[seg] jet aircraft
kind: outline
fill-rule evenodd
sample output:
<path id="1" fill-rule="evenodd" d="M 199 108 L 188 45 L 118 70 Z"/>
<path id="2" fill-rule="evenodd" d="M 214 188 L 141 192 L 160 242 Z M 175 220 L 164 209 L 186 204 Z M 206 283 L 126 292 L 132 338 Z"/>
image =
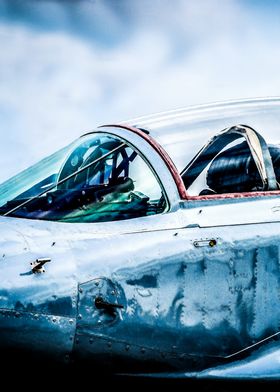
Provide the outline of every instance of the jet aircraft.
<path id="1" fill-rule="evenodd" d="M 123 374 L 159 378 L 254 380 L 280 380 L 280 186 L 280 98 L 267 98 L 206 105 L 162 113 L 115 124 L 102 125 L 55 153 L 0 185 L 0 348 L 5 352 L 53 361 L 64 364 L 87 363 L 111 374 Z"/>

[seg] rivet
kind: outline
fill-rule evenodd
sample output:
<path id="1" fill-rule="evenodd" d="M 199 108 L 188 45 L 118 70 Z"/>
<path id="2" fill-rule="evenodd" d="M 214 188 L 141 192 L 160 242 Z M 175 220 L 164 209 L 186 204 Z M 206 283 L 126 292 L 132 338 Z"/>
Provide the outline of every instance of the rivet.
<path id="1" fill-rule="evenodd" d="M 20 313 L 18 312 L 16 312 L 15 315 L 16 318 L 19 318 L 20 317 Z"/>
<path id="2" fill-rule="evenodd" d="M 78 316 L 78 319 L 82 319 L 82 315 L 80 313 Z"/>
<path id="3" fill-rule="evenodd" d="M 209 245 L 210 247 L 214 247 L 217 243 L 218 242 L 214 239 L 213 239 L 209 241 Z"/>
<path id="4" fill-rule="evenodd" d="M 93 342 L 93 338 L 90 338 L 89 341 L 90 344 L 94 343 Z"/>
<path id="5" fill-rule="evenodd" d="M 82 293 L 83 293 L 83 289 L 81 288 L 79 288 L 79 292 Z"/>
<path id="6" fill-rule="evenodd" d="M 74 320 L 73 319 L 69 319 L 69 324 L 73 324 L 74 322 Z"/>
<path id="7" fill-rule="evenodd" d="M 95 283 L 96 286 L 99 286 L 99 282 L 97 280 Z"/>
<path id="8" fill-rule="evenodd" d="M 126 345 L 125 348 L 126 351 L 129 351 L 130 347 L 129 345 Z"/>
<path id="9" fill-rule="evenodd" d="M 55 318 L 52 319 L 53 323 L 54 323 L 58 320 Z"/>
<path id="10" fill-rule="evenodd" d="M 111 291 L 111 295 L 115 295 L 115 291 Z"/>
<path id="11" fill-rule="evenodd" d="M 146 352 L 145 348 L 141 348 L 141 353 L 144 354 Z"/>
<path id="12" fill-rule="evenodd" d="M 97 323 L 100 324 L 101 322 L 101 320 L 98 320 Z"/>

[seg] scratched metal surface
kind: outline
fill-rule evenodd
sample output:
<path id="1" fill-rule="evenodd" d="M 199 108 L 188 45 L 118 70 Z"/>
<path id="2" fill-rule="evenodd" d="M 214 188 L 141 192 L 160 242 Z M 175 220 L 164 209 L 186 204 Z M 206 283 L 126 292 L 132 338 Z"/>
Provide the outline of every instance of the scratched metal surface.
<path id="1" fill-rule="evenodd" d="M 17 345 L 34 345 L 43 352 L 47 349 L 63 360 L 71 351 L 75 360 L 97 361 L 118 372 L 144 372 L 149 362 L 151 371 L 198 371 L 224 362 L 226 357 L 234 354 L 278 332 L 280 323 L 279 302 L 279 223 L 265 223 L 257 225 L 248 223 L 224 225 L 224 214 L 229 205 L 225 204 L 210 227 L 203 227 L 214 206 L 199 207 L 200 214 L 194 208 L 191 222 L 185 217 L 190 210 L 182 209 L 165 217 L 148 230 L 152 217 L 141 218 L 138 232 L 135 224 L 133 233 L 129 232 L 130 221 L 120 234 L 112 232 L 103 225 L 103 234 L 91 231 L 91 225 L 72 225 L 46 222 L 20 221 L 10 218 L 1 219 L 2 246 L 1 275 L 0 319 L 1 341 Z M 125 307 L 111 315 L 94 308 L 94 298 L 98 295 L 102 295 L 108 300 L 121 304 Z M 38 276 L 30 273 L 30 261 L 39 256 L 49 256 L 53 261 L 46 266 L 46 274 Z M 194 246 L 194 242 L 209 238 L 217 240 L 217 246 Z M 177 228 L 167 229 L 172 219 L 178 224 Z M 103 283 L 96 287 L 96 279 Z M 43 337 L 48 337 L 48 348 Z M 240 216 L 245 213 L 240 206 Z M 9 329 L 8 337 L 3 331 Z M 222 226 L 217 226 L 221 219 Z"/>
<path id="2" fill-rule="evenodd" d="M 137 247 L 132 241 L 129 235 L 117 240 L 116 249 L 111 241 L 115 261 L 119 260 L 120 269 L 112 269 L 111 281 L 119 283 L 125 295 L 124 305 L 126 310 L 120 310 L 111 325 L 93 318 L 91 326 L 84 329 L 83 323 L 78 321 L 77 334 L 89 337 L 93 336 L 110 344 L 110 352 L 129 359 L 141 360 L 152 350 L 163 367 L 192 369 L 220 362 L 222 358 L 232 355 L 274 334 L 279 331 L 280 314 L 277 306 L 279 299 L 279 265 L 277 237 L 271 237 L 271 225 L 270 227 L 261 228 L 245 227 L 240 231 L 240 236 L 233 239 L 236 227 L 215 229 L 215 236 L 219 244 L 214 248 L 194 248 L 192 240 L 202 234 L 200 229 L 182 229 L 179 233 L 172 231 L 149 233 L 149 239 L 145 238 L 147 233 L 139 234 Z M 137 352 L 127 354 L 125 349 L 127 344 Z M 211 239 L 212 229 L 204 229 L 205 236 Z M 262 237 L 257 246 L 254 240 L 258 234 Z M 126 247 L 126 256 L 123 255 L 123 247 Z M 127 242 L 133 244 L 132 248 L 127 246 Z M 279 232 L 279 224 L 274 228 Z M 118 352 L 120 344 L 123 352 Z"/>

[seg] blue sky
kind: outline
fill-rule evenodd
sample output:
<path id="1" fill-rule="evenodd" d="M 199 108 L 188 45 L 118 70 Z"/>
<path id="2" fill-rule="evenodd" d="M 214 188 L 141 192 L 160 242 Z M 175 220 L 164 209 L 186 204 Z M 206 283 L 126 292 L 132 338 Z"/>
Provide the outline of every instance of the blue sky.
<path id="1" fill-rule="evenodd" d="M 0 0 L 0 124 L 1 130 L 0 159 L 0 182 L 69 142 L 74 138 L 102 123 L 116 121 L 194 104 L 239 98 L 280 95 L 280 1 L 242 0 L 86 0 Z"/>

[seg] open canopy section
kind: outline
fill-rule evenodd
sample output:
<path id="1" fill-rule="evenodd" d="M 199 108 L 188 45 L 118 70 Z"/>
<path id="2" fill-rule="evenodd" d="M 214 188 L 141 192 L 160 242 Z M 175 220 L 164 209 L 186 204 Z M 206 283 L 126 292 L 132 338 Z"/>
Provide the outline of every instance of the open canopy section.
<path id="1" fill-rule="evenodd" d="M 163 146 L 174 162 L 180 173 L 183 170 L 207 141 L 222 130 L 232 127 L 239 124 L 245 124 L 257 131 L 265 139 L 268 144 L 278 145 L 280 142 L 280 98 L 263 98 L 259 99 L 232 101 L 206 105 L 200 105 L 138 118 L 129 121 L 136 126 L 148 129 L 153 137 Z"/>

